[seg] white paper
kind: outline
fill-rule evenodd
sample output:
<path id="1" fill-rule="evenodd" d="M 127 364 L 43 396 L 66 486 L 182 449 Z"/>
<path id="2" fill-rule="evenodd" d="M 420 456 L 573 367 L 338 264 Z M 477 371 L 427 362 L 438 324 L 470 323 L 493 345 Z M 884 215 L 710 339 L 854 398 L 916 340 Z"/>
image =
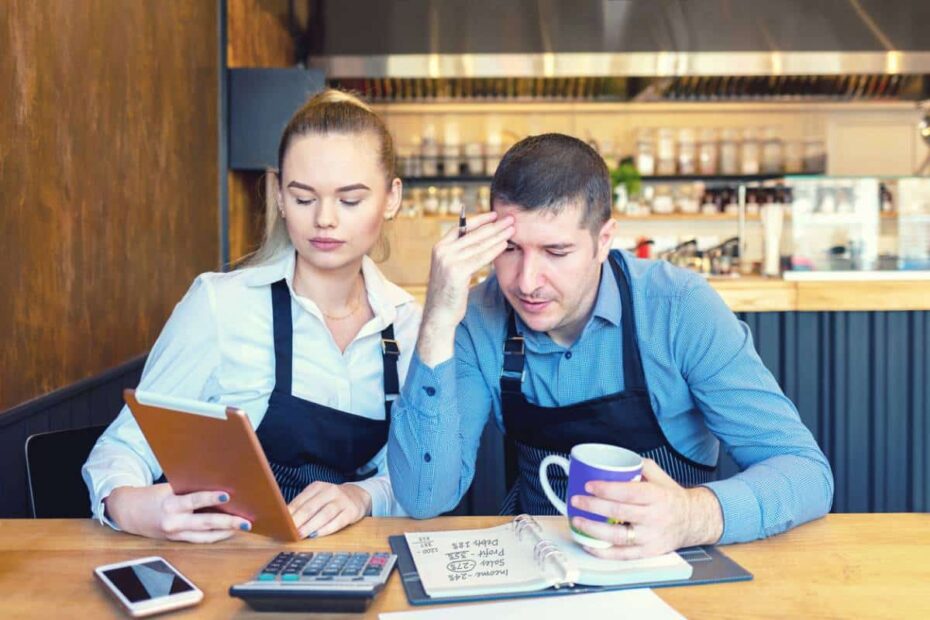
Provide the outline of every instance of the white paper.
<path id="1" fill-rule="evenodd" d="M 405 536 L 425 591 L 432 597 L 459 596 L 482 593 L 531 591 L 545 588 L 548 584 L 533 556 L 533 546 L 517 540 L 512 524 L 508 523 L 497 527 L 472 530 L 406 533 Z"/>
<path id="2" fill-rule="evenodd" d="M 635 589 L 585 594 L 557 596 L 496 603 L 461 606 L 439 605 L 429 609 L 413 611 L 382 613 L 378 616 L 382 620 L 472 620 L 476 618 L 483 620 L 565 620 L 569 618 L 595 618 L 608 617 L 612 620 L 642 618 L 653 620 L 680 620 L 685 618 L 649 589 Z"/>

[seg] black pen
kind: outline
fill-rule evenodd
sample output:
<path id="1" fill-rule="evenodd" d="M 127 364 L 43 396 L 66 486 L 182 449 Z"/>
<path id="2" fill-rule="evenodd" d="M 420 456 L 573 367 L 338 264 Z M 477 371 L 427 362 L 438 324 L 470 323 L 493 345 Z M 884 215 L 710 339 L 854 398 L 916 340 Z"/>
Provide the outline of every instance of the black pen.
<path id="1" fill-rule="evenodd" d="M 465 207 L 464 203 L 461 208 L 459 216 L 458 233 L 458 238 L 463 237 L 466 233 L 467 229 L 466 226 Z"/>

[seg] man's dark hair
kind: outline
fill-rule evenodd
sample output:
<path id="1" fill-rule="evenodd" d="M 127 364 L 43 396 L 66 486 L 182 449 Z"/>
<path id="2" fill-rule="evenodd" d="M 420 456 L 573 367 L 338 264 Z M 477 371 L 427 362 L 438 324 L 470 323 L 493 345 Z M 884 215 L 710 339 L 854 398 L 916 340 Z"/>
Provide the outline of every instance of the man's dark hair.
<path id="1" fill-rule="evenodd" d="M 527 210 L 546 210 L 555 214 L 574 202 L 582 202 L 584 209 L 580 223 L 596 234 L 611 215 L 611 189 L 608 169 L 604 161 L 592 147 L 578 139 L 564 134 L 550 133 L 524 138 L 505 153 L 494 175 L 491 186 L 491 204 L 502 201 Z"/>

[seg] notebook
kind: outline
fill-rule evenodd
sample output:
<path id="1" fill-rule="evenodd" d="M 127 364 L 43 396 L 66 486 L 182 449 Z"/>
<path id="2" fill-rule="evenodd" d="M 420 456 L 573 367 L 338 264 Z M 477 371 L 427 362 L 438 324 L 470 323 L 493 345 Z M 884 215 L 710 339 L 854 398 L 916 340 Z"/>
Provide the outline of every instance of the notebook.
<path id="1" fill-rule="evenodd" d="M 521 514 L 511 522 L 491 528 L 453 531 L 415 532 L 389 538 L 391 548 L 398 557 L 397 564 L 409 602 L 416 605 L 593 592 L 601 590 L 750 580 L 753 576 L 714 547 L 695 547 L 657 557 L 630 561 L 603 560 L 587 553 L 571 538 L 567 521 L 564 517 L 533 517 Z"/>

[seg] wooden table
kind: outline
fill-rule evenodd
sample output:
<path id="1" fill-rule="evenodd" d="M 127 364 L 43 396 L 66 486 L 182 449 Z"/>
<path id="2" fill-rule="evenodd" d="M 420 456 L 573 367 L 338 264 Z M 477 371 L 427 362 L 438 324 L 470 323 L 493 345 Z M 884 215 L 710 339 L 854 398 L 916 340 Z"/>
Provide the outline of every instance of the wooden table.
<path id="1" fill-rule="evenodd" d="M 726 547 L 725 552 L 755 575 L 754 581 L 719 585 L 656 589 L 657 594 L 688 618 L 861 618 L 865 617 L 930 618 L 930 514 L 849 514 L 834 515 L 765 541 Z M 170 617 L 225 618 L 294 618 L 295 614 L 252 613 L 242 602 L 227 595 L 228 585 L 247 579 L 283 545 L 256 535 L 244 534 L 213 546 L 154 541 L 112 531 L 89 520 L 0 520 L 0 618 L 90 618 L 121 617 L 120 610 L 91 575 L 94 566 L 146 555 L 163 555 L 206 592 L 203 604 Z M 403 519 L 367 519 L 332 537 L 288 545 L 290 549 L 387 549 L 387 536 L 405 531 L 486 527 L 503 522 L 499 517 L 460 517 L 418 521 Z M 409 609 L 396 572 L 366 615 L 375 618 L 379 612 Z M 356 616 L 332 615 L 341 619 Z"/>

